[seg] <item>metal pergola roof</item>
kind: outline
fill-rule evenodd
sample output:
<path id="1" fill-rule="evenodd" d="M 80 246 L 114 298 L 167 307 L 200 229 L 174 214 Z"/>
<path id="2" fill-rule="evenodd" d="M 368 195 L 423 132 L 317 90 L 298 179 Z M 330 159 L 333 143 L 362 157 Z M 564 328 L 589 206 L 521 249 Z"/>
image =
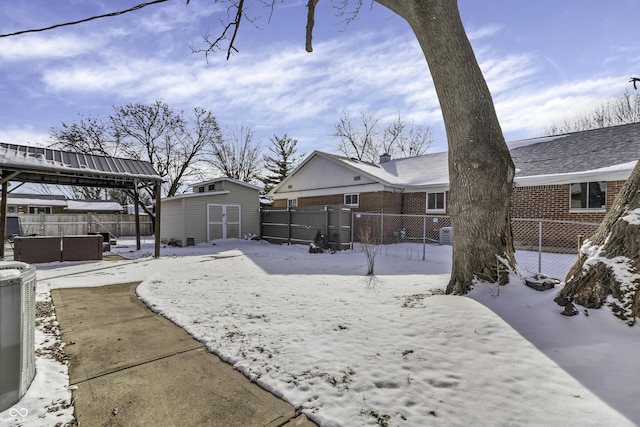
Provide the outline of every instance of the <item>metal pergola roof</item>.
<path id="1" fill-rule="evenodd" d="M 45 148 L 4 143 L 0 143 L 0 182 L 2 186 L 2 197 L 0 209 L 0 241 L 6 242 L 6 209 L 8 181 L 32 183 L 75 186 L 132 189 L 137 196 L 139 187 L 146 186 L 154 188 L 155 200 L 155 256 L 159 257 L 160 241 L 160 194 L 162 179 L 154 169 L 150 162 L 130 159 L 78 153 Z M 4 257 L 4 243 L 0 247 L 0 257 Z M 139 242 L 139 229 L 137 228 L 137 237 Z M 134 209 L 137 217 L 138 210 Z"/>

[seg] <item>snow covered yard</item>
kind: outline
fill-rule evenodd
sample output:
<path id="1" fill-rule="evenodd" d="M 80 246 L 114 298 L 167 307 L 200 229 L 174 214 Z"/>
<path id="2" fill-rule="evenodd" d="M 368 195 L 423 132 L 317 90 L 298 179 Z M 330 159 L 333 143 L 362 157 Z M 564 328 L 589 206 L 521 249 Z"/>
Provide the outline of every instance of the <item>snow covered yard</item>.
<path id="1" fill-rule="evenodd" d="M 251 379 L 300 408 L 313 420 L 326 426 L 391 425 L 580 425 L 632 425 L 640 423 L 635 355 L 640 351 L 639 328 L 630 328 L 603 311 L 567 318 L 560 315 L 560 309 L 552 301 L 556 291 L 537 292 L 515 281 L 508 286 L 478 285 L 469 298 L 441 295 L 448 280 L 449 264 L 434 256 L 426 261 L 406 250 L 395 255 L 388 250 L 376 258 L 376 278 L 365 277 L 366 259 L 358 250 L 330 254 L 309 254 L 306 246 L 278 246 L 259 241 L 227 240 L 188 248 L 163 248 L 162 259 L 150 258 L 150 248 L 132 252 L 133 242 L 121 242 L 113 251 L 135 259 L 124 261 L 38 265 L 38 292 L 45 297 L 51 288 L 111 284 L 142 280 L 137 293 L 151 308 L 176 322 Z M 67 391 L 58 377 L 51 377 L 39 368 L 34 389 Z M 32 415 L 23 425 L 53 425 Z M 30 403 L 26 396 L 15 408 L 27 407 Z M 0 424 L 10 418 L 7 411 L 0 413 Z"/>

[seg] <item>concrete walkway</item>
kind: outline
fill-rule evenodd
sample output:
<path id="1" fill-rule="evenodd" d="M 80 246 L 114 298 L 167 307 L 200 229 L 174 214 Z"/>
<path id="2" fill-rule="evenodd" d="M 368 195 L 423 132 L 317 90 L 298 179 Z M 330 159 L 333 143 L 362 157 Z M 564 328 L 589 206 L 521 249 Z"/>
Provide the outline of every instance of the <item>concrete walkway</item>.
<path id="1" fill-rule="evenodd" d="M 229 365 L 207 351 L 203 345 L 167 319 L 154 313 L 139 301 L 135 293 L 136 283 L 100 287 L 57 289 L 51 291 L 56 313 L 69 361 L 70 384 L 78 387 L 73 392 L 75 414 L 80 426 L 219 426 L 230 427 L 273 426 L 301 427 L 316 426 L 303 415 L 296 416 L 295 408 L 252 383 Z"/>

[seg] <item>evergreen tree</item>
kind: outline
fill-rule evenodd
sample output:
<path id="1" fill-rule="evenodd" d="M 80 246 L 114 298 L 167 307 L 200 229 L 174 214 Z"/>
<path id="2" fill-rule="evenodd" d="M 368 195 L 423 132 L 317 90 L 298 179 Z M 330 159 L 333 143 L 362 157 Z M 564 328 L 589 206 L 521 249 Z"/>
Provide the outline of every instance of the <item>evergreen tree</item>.
<path id="1" fill-rule="evenodd" d="M 272 155 L 264 155 L 264 164 L 265 168 L 268 172 L 261 180 L 264 185 L 264 194 L 270 191 L 290 174 L 298 161 L 302 156 L 296 155 L 296 146 L 298 141 L 284 134 L 281 138 L 276 135 L 269 140 L 271 144 L 268 149 Z"/>

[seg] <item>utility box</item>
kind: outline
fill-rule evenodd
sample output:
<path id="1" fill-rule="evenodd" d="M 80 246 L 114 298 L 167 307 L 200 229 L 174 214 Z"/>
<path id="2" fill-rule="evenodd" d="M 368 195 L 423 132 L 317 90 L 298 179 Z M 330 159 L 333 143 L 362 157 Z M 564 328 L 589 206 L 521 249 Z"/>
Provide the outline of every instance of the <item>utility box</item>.
<path id="1" fill-rule="evenodd" d="M 443 227 L 439 229 L 439 241 L 440 245 L 452 245 L 452 228 L 450 227 Z"/>
<path id="2" fill-rule="evenodd" d="M 35 310 L 36 288 L 36 270 L 34 266 L 21 262 L 0 262 L 0 413 L 18 402 L 24 395 L 28 389 L 35 375 Z"/>

